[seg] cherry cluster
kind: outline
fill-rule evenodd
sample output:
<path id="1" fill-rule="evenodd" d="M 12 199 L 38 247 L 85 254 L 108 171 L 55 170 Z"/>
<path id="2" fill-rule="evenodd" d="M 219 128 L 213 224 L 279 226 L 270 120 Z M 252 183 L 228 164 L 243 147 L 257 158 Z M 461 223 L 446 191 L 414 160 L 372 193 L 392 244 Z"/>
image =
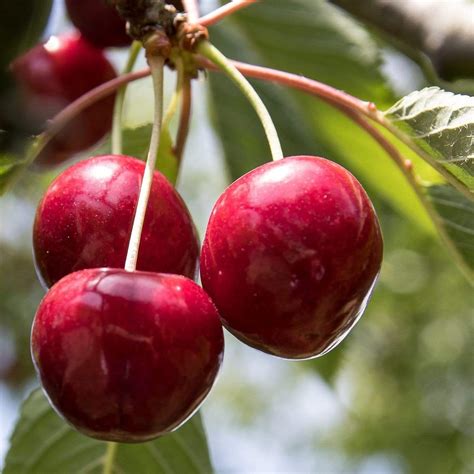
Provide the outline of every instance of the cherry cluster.
<path id="1" fill-rule="evenodd" d="M 37 310 L 32 329 L 32 355 L 43 386 L 54 408 L 79 431 L 99 439 L 124 442 L 145 441 L 174 430 L 198 409 L 215 381 L 223 357 L 224 341 L 222 325 L 247 345 L 286 359 L 305 359 L 322 355 L 341 342 L 362 314 L 381 266 L 382 238 L 374 208 L 360 183 L 344 168 L 322 157 L 290 156 L 258 167 L 231 184 L 214 205 L 201 250 L 196 231 L 185 202 L 162 174 L 155 170 L 142 231 L 136 270 L 126 271 L 124 266 L 145 163 L 124 155 L 105 155 L 79 161 L 59 175 L 48 188 L 37 209 L 33 235 L 35 263 L 41 281 L 49 290 Z M 99 8 L 97 0 L 82 2 L 68 1 L 69 14 L 82 33 L 49 40 L 15 61 L 13 69 L 24 90 L 25 107 L 42 124 L 66 104 L 115 74 L 99 47 L 127 44 L 122 24 L 107 19 L 103 4 L 95 15 L 105 21 L 103 30 L 80 20 L 84 3 Z M 114 98 L 98 102 L 80 115 L 49 143 L 40 158 L 44 164 L 54 164 L 98 141 L 110 128 Z M 202 288 L 196 283 L 199 259 Z"/>

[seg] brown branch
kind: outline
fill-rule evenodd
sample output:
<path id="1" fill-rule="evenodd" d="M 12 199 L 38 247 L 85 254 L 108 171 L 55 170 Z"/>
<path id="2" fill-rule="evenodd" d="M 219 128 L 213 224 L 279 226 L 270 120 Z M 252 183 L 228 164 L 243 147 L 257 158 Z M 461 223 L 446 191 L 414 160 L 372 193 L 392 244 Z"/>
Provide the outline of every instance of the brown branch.
<path id="1" fill-rule="evenodd" d="M 415 55 L 420 52 L 426 55 L 430 60 L 434 69 L 441 79 L 452 80 L 474 77 L 474 4 L 466 0 L 451 1 L 429 0 L 366 0 L 362 1 L 346 0 L 329 0 L 333 3 L 394 40 L 405 49 L 412 50 Z"/>
<path id="2" fill-rule="evenodd" d="M 265 67 L 253 65 L 237 61 L 232 61 L 239 71 L 248 77 L 265 80 L 298 89 L 316 96 L 333 104 L 350 108 L 379 122 L 383 121 L 383 115 L 376 109 L 375 104 L 361 100 L 343 91 L 318 81 L 294 74 Z M 198 64 L 207 69 L 216 71 L 217 67 L 212 62 L 201 56 L 197 56 Z"/>
<path id="3" fill-rule="evenodd" d="M 460 181 L 443 166 L 424 150 L 420 147 L 408 136 L 400 129 L 385 118 L 384 114 L 377 109 L 374 103 L 363 101 L 340 90 L 334 88 L 326 84 L 294 74 L 269 68 L 233 61 L 234 65 L 246 76 L 264 80 L 291 87 L 311 94 L 316 96 L 332 105 L 345 107 L 354 111 L 370 119 L 383 126 L 402 142 L 412 149 L 415 153 L 423 158 L 435 169 L 453 186 L 470 200 L 474 200 L 474 194 L 469 190 L 465 184 Z M 215 66 L 204 58 L 200 58 L 199 63 L 204 67 L 215 71 Z"/>

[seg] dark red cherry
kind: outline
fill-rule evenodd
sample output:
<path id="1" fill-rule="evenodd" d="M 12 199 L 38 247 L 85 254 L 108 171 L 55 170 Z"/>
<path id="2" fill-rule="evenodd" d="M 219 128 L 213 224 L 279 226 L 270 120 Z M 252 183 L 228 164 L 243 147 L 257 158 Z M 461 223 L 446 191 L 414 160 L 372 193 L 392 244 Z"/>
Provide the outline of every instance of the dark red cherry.
<path id="1" fill-rule="evenodd" d="M 86 39 L 99 48 L 116 47 L 122 47 L 127 46 L 132 42 L 131 37 L 127 35 L 125 20 L 120 17 L 115 7 L 111 5 L 105 0 L 66 0 L 66 7 L 71 21 Z"/>
<path id="2" fill-rule="evenodd" d="M 72 102 L 95 87 L 116 77 L 115 71 L 100 49 L 95 48 L 78 34 L 69 34 L 60 36 L 52 36 L 46 43 L 38 45 L 13 62 L 11 68 L 18 85 L 22 102 L 22 113 L 28 122 L 33 122 L 38 133 L 46 126 L 46 122 Z M 110 130 L 114 104 L 114 96 L 112 95 L 87 108 L 68 124 L 47 146 L 36 160 L 39 165 L 53 165 L 63 161 L 75 153 L 87 149 L 97 142 Z"/>
<path id="3" fill-rule="evenodd" d="M 68 168 L 51 183 L 37 209 L 33 232 L 33 241 L 35 260 L 39 277 L 46 286 L 50 286 L 69 273 L 86 268 L 96 268 L 105 266 L 123 268 L 125 260 L 144 168 L 142 161 L 123 155 L 104 155 L 81 161 Z M 161 173 L 155 171 L 143 229 L 137 265 L 138 270 L 181 274 L 193 278 L 195 274 L 199 252 L 199 246 L 194 225 L 186 206 L 174 188 Z"/>
<path id="4" fill-rule="evenodd" d="M 224 344 L 222 327 L 215 307 L 203 290 L 192 281 L 182 276 L 140 272 L 127 272 L 121 269 L 102 268 L 85 270 L 68 275 L 57 283 L 45 296 L 37 311 L 32 328 L 32 355 L 44 389 L 56 410 L 77 429 L 85 434 L 99 439 L 123 442 L 136 442 L 149 440 L 173 430 L 183 423 L 198 409 L 214 383 L 223 355 Z"/>
<path id="5" fill-rule="evenodd" d="M 291 359 L 302 359 L 321 355 L 333 348 L 344 338 L 363 312 L 381 266 L 382 252 L 382 239 L 377 218 L 371 202 L 360 184 L 347 170 L 332 162 L 318 157 L 296 156 L 260 166 L 239 179 L 226 189 L 215 205 L 208 225 L 201 256 L 201 275 L 203 287 L 215 303 L 226 327 L 237 337 L 249 345 L 268 353 Z"/>

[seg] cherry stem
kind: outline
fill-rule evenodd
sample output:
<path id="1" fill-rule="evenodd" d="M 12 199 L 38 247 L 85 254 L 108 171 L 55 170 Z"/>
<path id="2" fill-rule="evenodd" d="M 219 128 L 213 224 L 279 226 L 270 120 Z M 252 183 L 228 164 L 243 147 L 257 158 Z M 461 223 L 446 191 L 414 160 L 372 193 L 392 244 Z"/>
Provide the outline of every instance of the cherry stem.
<path id="1" fill-rule="evenodd" d="M 183 79 L 178 68 L 178 76 L 176 80 L 176 88 L 173 93 L 171 97 L 170 102 L 163 117 L 163 121 L 161 127 L 163 130 L 169 127 L 171 121 L 175 115 L 177 110 L 178 110 L 178 106 L 181 94 L 182 83 Z"/>
<path id="2" fill-rule="evenodd" d="M 179 122 L 174 151 L 178 161 L 178 167 L 182 160 L 182 158 L 188 134 L 191 113 L 192 101 L 191 79 L 185 72 L 183 79 L 183 83 L 181 99 L 181 107 L 179 119 Z"/>
<path id="3" fill-rule="evenodd" d="M 207 41 L 203 41 L 197 46 L 197 51 L 211 61 L 226 73 L 231 80 L 236 84 L 247 98 L 257 113 L 260 119 L 268 139 L 269 145 L 271 150 L 272 158 L 275 161 L 283 158 L 283 154 L 278 134 L 268 111 L 260 97 L 242 73 L 236 68 L 234 64 L 223 55 L 220 51 Z"/>
<path id="4" fill-rule="evenodd" d="M 179 122 L 173 153 L 177 161 L 178 173 L 181 164 L 184 148 L 188 133 L 191 110 L 191 81 L 189 76 L 186 72 L 184 62 L 180 56 L 175 60 L 177 71 L 177 78 L 176 87 L 164 116 L 162 124 L 162 130 L 168 128 L 170 123 L 177 111 L 179 103 L 180 107 Z"/>
<path id="5" fill-rule="evenodd" d="M 162 125 L 163 107 L 163 89 L 164 57 L 151 55 L 148 58 L 153 81 L 154 97 L 154 119 L 151 138 L 150 145 L 144 172 L 134 219 L 125 264 L 125 270 L 133 272 L 136 268 L 141 237 L 148 201 L 151 189 L 159 145 Z"/>
<path id="6" fill-rule="evenodd" d="M 199 14 L 199 8 L 197 0 L 183 0 L 182 2 L 184 7 L 187 14 L 189 24 L 190 23 L 196 23 L 198 22 Z"/>
<path id="7" fill-rule="evenodd" d="M 103 471 L 102 469 L 103 474 L 113 474 L 113 466 L 118 444 L 114 442 L 107 442 L 107 446 L 106 451 L 104 458 Z"/>
<path id="8" fill-rule="evenodd" d="M 111 149 L 113 154 L 122 154 L 122 122 L 123 108 L 127 85 L 123 84 L 117 91 L 114 107 L 111 140 Z M 136 62 L 139 53 L 142 47 L 141 43 L 135 40 L 130 47 L 128 59 L 123 71 L 123 75 L 129 73 L 133 68 Z"/>
<path id="9" fill-rule="evenodd" d="M 236 11 L 256 3 L 256 0 L 234 0 L 220 7 L 208 14 L 199 18 L 198 23 L 202 26 L 208 27 L 214 24 L 228 16 Z"/>

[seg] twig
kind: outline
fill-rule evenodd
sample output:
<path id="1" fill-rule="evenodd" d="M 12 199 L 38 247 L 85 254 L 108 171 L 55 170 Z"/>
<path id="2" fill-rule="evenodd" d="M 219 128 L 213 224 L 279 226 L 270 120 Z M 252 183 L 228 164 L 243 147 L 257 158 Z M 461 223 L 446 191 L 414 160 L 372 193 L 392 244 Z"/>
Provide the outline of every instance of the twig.
<path id="1" fill-rule="evenodd" d="M 351 109 L 383 126 L 395 136 L 431 165 L 435 169 L 453 186 L 470 200 L 474 200 L 474 195 L 460 181 L 422 149 L 409 137 L 402 131 L 385 118 L 384 114 L 376 108 L 375 103 L 363 101 L 347 93 L 315 80 L 309 79 L 302 76 L 269 68 L 233 61 L 236 68 L 246 76 L 260 79 L 288 86 L 314 95 L 324 100 L 333 105 L 339 105 Z M 215 71 L 215 66 L 204 58 L 200 58 L 199 63 L 204 67 Z"/>
<path id="2" fill-rule="evenodd" d="M 215 10 L 204 16 L 199 18 L 197 22 L 202 26 L 208 27 L 214 24 L 228 16 L 236 11 L 251 5 L 258 0 L 234 0 L 220 7 Z"/>

